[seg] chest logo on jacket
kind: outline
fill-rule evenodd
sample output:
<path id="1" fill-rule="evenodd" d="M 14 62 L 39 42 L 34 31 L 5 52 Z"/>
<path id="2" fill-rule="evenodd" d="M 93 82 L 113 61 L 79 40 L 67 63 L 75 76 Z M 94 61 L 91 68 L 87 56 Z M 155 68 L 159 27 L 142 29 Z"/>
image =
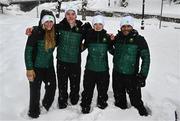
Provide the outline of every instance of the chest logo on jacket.
<path id="1" fill-rule="evenodd" d="M 77 26 L 75 29 L 78 33 L 79 29 Z"/>
<path id="2" fill-rule="evenodd" d="M 134 39 L 132 38 L 130 38 L 129 41 L 131 43 L 133 43 Z"/>
<path id="3" fill-rule="evenodd" d="M 107 42 L 107 39 L 105 38 L 103 38 L 103 42 Z"/>

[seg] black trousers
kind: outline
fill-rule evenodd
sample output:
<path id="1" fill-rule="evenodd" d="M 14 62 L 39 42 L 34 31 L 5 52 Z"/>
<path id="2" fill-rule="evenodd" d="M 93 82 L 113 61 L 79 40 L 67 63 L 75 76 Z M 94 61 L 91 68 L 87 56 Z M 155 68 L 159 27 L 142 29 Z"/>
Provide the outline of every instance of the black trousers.
<path id="1" fill-rule="evenodd" d="M 37 69 L 33 70 L 35 71 L 36 76 L 33 82 L 29 82 L 30 86 L 30 98 L 29 111 L 29 115 L 31 116 L 35 115 L 39 115 L 40 113 L 39 105 L 40 103 L 39 104 L 40 99 L 40 95 L 41 91 L 40 92 L 42 80 L 44 82 L 45 86 L 45 93 L 44 97 L 42 101 L 42 105 L 47 109 L 45 110 L 49 110 L 49 109 L 51 106 L 54 100 L 55 93 L 56 87 L 56 78 L 54 68 L 50 68 L 48 69 Z"/>
<path id="2" fill-rule="evenodd" d="M 137 108 L 143 105 L 143 101 L 141 99 L 141 88 L 137 86 L 136 76 L 129 76 L 123 75 L 114 70 L 113 71 L 113 81 L 112 83 L 114 95 L 115 101 L 116 104 L 123 105 L 127 105 L 126 93 L 130 94 L 129 95 L 129 99 L 130 98 L 131 105 Z"/>
<path id="3" fill-rule="evenodd" d="M 81 70 L 80 63 L 66 63 L 58 60 L 57 63 L 57 72 L 58 82 L 59 96 L 58 101 L 59 105 L 66 103 L 67 103 L 68 95 L 67 88 L 68 90 L 68 78 L 70 81 L 70 99 L 71 103 L 74 102 L 76 103 L 79 99 L 80 82 Z"/>
<path id="4" fill-rule="evenodd" d="M 92 97 L 93 99 L 93 94 L 95 86 L 96 85 L 97 85 L 97 89 L 98 93 L 97 103 L 106 103 L 106 102 L 108 99 L 108 95 L 107 93 L 109 85 L 109 73 L 108 71 L 102 72 L 97 72 L 91 71 L 86 69 L 84 73 L 83 87 L 84 89 L 82 93 L 82 100 L 81 105 L 82 107 L 86 107 L 91 105 Z"/>

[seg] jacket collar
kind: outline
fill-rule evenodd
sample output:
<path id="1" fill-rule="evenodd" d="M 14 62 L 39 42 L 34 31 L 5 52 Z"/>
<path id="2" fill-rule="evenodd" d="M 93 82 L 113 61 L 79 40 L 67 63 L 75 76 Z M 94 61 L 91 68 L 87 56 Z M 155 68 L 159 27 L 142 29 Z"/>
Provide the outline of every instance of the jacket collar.
<path id="1" fill-rule="evenodd" d="M 65 17 L 60 23 L 61 24 L 62 24 L 66 27 L 70 29 L 71 29 L 70 25 Z M 80 28 L 81 27 L 83 23 L 79 20 L 76 20 L 76 25 L 72 28 L 76 27 Z"/>

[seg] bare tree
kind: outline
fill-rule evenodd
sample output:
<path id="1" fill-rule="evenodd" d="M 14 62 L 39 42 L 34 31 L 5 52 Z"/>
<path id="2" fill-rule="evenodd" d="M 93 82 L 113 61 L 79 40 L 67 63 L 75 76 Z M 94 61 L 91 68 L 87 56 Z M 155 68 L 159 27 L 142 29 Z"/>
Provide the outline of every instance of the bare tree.
<path id="1" fill-rule="evenodd" d="M 57 0 L 58 5 L 57 8 L 57 12 L 56 17 L 59 18 L 60 16 L 60 12 L 61 8 L 62 0 Z"/>
<path id="2" fill-rule="evenodd" d="M 81 12 L 82 16 L 82 20 L 86 20 L 86 9 L 88 1 L 86 0 L 82 0 L 82 7 Z"/>

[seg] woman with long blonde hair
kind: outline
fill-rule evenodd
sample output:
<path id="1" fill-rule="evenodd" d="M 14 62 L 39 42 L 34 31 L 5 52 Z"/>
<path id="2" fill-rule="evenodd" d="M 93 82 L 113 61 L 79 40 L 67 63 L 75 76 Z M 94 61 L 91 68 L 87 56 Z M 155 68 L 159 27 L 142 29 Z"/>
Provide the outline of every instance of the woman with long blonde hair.
<path id="1" fill-rule="evenodd" d="M 32 32 L 31 36 L 29 36 L 26 44 L 25 52 L 25 56 L 26 74 L 29 81 L 30 87 L 30 100 L 29 107 L 28 116 L 32 118 L 38 118 L 41 112 L 41 110 L 46 111 L 48 111 L 52 104 L 54 99 L 56 87 L 56 80 L 54 68 L 53 57 L 53 52 L 56 45 L 56 35 L 54 26 L 55 22 L 55 18 L 52 12 L 45 10 L 44 9 L 41 13 L 41 17 L 39 22 L 39 26 L 34 28 Z M 41 85 L 42 81 L 44 82 L 45 86 L 45 93 L 44 97 L 42 101 L 42 106 L 40 106 L 39 100 L 40 102 Z"/>

